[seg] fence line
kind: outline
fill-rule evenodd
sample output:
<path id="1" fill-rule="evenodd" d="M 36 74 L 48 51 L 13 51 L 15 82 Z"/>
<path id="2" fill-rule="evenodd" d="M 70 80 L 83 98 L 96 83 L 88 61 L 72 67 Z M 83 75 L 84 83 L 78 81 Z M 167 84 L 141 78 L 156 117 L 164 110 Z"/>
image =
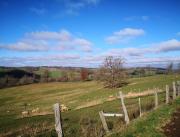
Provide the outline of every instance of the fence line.
<path id="1" fill-rule="evenodd" d="M 106 134 L 110 134 L 110 131 L 107 124 L 105 117 L 124 117 L 124 121 L 126 122 L 126 125 L 129 124 L 130 121 L 127 108 L 124 102 L 125 99 L 129 98 L 129 99 L 138 97 L 138 111 L 140 118 L 142 115 L 142 97 L 146 97 L 151 95 L 155 97 L 153 97 L 154 102 L 153 105 L 154 109 L 157 109 L 160 103 L 159 103 L 161 98 L 158 98 L 158 94 L 161 95 L 161 93 L 164 93 L 164 91 L 160 90 L 156 88 L 151 92 L 148 89 L 148 93 L 142 92 L 143 93 L 134 94 L 132 97 L 132 93 L 130 96 L 129 94 L 123 95 L 123 94 L 120 90 L 118 97 L 120 100 L 123 112 L 123 114 L 117 113 L 105 113 L 102 111 L 99 112 L 100 119 L 102 123 L 104 129 L 106 133 Z M 61 111 L 59 103 L 57 103 L 53 105 L 54 112 L 55 116 L 55 129 L 58 135 L 58 137 L 64 137 L 63 133 L 62 124 L 61 115 Z M 176 99 L 176 96 L 180 96 L 180 81 L 178 81 L 172 83 L 172 98 L 173 100 Z M 169 104 L 170 100 L 170 96 L 171 88 L 167 85 L 166 84 L 165 91 L 165 103 L 168 104 Z"/>
<path id="2" fill-rule="evenodd" d="M 62 123 L 61 116 L 61 112 L 60 108 L 59 103 L 55 103 L 57 104 L 54 104 L 53 109 L 54 107 L 55 119 L 55 129 L 58 135 L 58 137 L 63 137 Z"/>
<path id="3" fill-rule="evenodd" d="M 107 134 L 110 132 L 107 125 L 106 120 L 104 116 L 103 111 L 100 111 L 99 113 L 102 124 L 104 129 Z"/>
<path id="4" fill-rule="evenodd" d="M 155 109 L 159 108 L 158 107 L 158 98 L 157 89 L 156 87 L 154 92 L 155 98 Z"/>
<path id="5" fill-rule="evenodd" d="M 124 98 L 122 92 L 120 90 L 119 94 L 121 101 L 122 106 L 124 114 L 124 116 L 126 124 L 129 124 L 129 118 L 126 107 L 124 103 Z"/>
<path id="6" fill-rule="evenodd" d="M 173 84 L 173 99 L 176 99 L 176 85 L 174 81 Z"/>
<path id="7" fill-rule="evenodd" d="M 160 91 L 157 87 L 156 89 L 155 87 L 154 92 L 148 92 L 148 94 L 137 94 L 137 96 L 131 96 L 131 97 L 127 95 L 123 95 L 123 94 L 120 90 L 118 98 L 122 99 L 121 100 L 121 103 L 123 111 L 124 114 L 118 114 L 120 115 L 118 116 L 122 116 L 124 115 L 124 122 L 125 120 L 126 124 L 130 124 L 128 123 L 130 122 L 128 113 L 127 108 L 124 102 L 124 99 L 127 98 L 134 98 L 138 97 L 138 101 L 139 115 L 141 118 L 142 114 L 142 109 L 141 98 L 139 97 L 145 97 L 151 95 L 155 96 L 154 97 L 154 109 L 157 109 L 159 105 L 160 99 L 158 97 L 158 93 L 161 94 L 159 93 L 164 93 L 164 91 Z M 173 100 L 177 98 L 175 97 L 180 95 L 180 81 L 176 81 L 178 82 L 173 82 L 172 85 L 172 90 L 173 88 L 172 93 L 173 91 L 172 95 L 172 98 Z M 168 85 L 166 85 L 165 90 L 165 103 L 168 104 L 169 104 L 170 98 L 170 89 Z M 101 118 L 102 124 L 104 119 L 105 121 L 105 116 L 115 116 L 115 114 L 108 114 L 102 113 L 102 114 L 104 118 L 103 121 Z M 110 132 L 109 129 L 108 129 L 108 133 Z M 106 127 L 105 127 L 104 130 L 107 130 L 105 129 Z M 107 126 L 107 123 L 106 124 Z M 107 127 L 108 128 L 108 125 Z"/>
<path id="8" fill-rule="evenodd" d="M 170 86 L 166 85 L 166 104 L 170 103 L 169 102 L 169 87 Z"/>
<path id="9" fill-rule="evenodd" d="M 139 107 L 139 111 L 140 117 L 142 116 L 141 103 L 141 98 L 138 98 Z"/>
<path id="10" fill-rule="evenodd" d="M 180 96 L 180 81 L 177 81 L 177 84 L 178 96 Z"/>

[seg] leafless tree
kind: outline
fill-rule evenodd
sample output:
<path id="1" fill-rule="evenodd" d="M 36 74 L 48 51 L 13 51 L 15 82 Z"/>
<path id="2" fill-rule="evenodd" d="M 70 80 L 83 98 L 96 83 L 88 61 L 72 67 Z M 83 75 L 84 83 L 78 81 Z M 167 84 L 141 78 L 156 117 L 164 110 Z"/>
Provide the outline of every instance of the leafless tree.
<path id="1" fill-rule="evenodd" d="M 41 76 L 42 82 L 48 82 L 50 75 L 50 73 L 48 69 L 47 69 L 45 70 L 44 70 L 43 74 Z"/>
<path id="2" fill-rule="evenodd" d="M 114 88 L 120 87 L 127 83 L 126 81 L 127 77 L 127 75 L 123 66 L 124 62 L 124 60 L 120 57 L 116 57 L 108 56 L 110 57 L 106 57 L 103 64 L 99 69 L 97 75 L 98 80 L 102 81 L 103 82 L 104 82 L 105 87 Z"/>
<path id="3" fill-rule="evenodd" d="M 177 70 L 180 75 L 180 61 L 177 65 Z"/>
<path id="4" fill-rule="evenodd" d="M 172 62 L 168 64 L 167 69 L 167 74 L 171 74 L 173 71 L 173 63 Z"/>

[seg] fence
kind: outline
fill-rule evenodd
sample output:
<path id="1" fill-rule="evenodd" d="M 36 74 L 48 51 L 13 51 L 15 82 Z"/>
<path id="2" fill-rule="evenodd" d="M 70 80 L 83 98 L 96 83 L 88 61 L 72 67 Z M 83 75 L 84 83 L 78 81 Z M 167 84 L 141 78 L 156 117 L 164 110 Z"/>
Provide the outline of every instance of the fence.
<path id="1" fill-rule="evenodd" d="M 172 87 L 167 85 L 166 84 L 165 91 L 157 88 L 154 89 L 154 93 L 150 93 L 146 95 L 134 96 L 133 96 L 127 99 L 132 99 L 137 98 L 138 102 L 138 111 L 140 118 L 144 112 L 154 109 L 157 109 L 160 104 L 164 103 L 169 104 L 172 100 L 176 99 L 176 97 L 180 95 L 180 81 L 177 81 L 172 83 Z M 101 110 L 99 114 L 103 127 L 107 134 L 111 133 L 110 132 L 107 125 L 105 117 L 110 116 L 114 117 L 121 116 L 119 117 L 124 117 L 124 122 L 125 120 L 126 124 L 129 124 L 130 120 L 128 110 L 124 102 L 125 98 L 126 99 L 126 95 L 123 95 L 122 92 L 119 92 L 119 97 L 121 101 L 121 105 L 123 110 L 122 112 L 124 113 L 120 114 L 114 114 L 106 113 L 102 111 Z M 144 98 L 148 98 L 146 97 L 150 98 L 147 100 L 148 99 L 144 99 L 147 101 L 142 101 L 146 104 L 143 105 L 141 100 Z M 147 109 L 144 108 L 142 113 L 142 107 L 147 107 Z M 151 100 L 149 104 L 149 101 L 148 103 L 146 102 L 150 100 Z M 154 100 L 154 104 L 153 101 L 153 99 Z M 154 99 L 153 98 L 154 95 Z M 132 105 L 131 103 L 130 105 Z M 134 113 L 133 114 L 134 116 Z M 134 117 L 135 119 L 135 116 Z"/>
<path id="2" fill-rule="evenodd" d="M 120 106 L 119 107 L 121 111 L 122 109 L 122 113 L 112 113 L 104 112 L 102 109 L 99 113 L 100 119 L 102 123 L 103 128 L 107 135 L 111 133 L 108 127 L 108 125 L 106 121 L 106 117 L 122 117 L 127 125 L 130 123 L 130 120 L 135 118 L 139 116 L 141 117 L 145 112 L 156 109 L 162 104 L 168 104 L 172 102 L 172 100 L 176 99 L 177 96 L 180 96 L 180 81 L 176 81 L 178 82 L 173 82 L 172 85 L 166 85 L 164 89 L 162 89 L 154 88 L 154 90 L 150 92 L 145 93 L 145 94 L 140 92 L 138 95 L 131 96 L 127 94 L 126 95 L 124 94 L 120 91 L 117 98 L 118 98 L 120 102 Z M 63 133 L 61 117 L 61 110 L 59 109 L 59 105 L 57 102 L 54 106 L 55 118 L 55 128 L 58 135 L 58 137 L 62 137 L 64 136 Z"/>

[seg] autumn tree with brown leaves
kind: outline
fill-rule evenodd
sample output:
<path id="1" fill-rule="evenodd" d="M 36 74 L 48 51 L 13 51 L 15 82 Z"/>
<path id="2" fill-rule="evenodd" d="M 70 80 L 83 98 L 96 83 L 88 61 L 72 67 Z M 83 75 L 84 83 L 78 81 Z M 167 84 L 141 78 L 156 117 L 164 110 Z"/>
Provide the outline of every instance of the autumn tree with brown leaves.
<path id="1" fill-rule="evenodd" d="M 88 70 L 84 68 L 82 68 L 81 71 L 81 80 L 84 80 L 82 81 L 88 80 Z"/>

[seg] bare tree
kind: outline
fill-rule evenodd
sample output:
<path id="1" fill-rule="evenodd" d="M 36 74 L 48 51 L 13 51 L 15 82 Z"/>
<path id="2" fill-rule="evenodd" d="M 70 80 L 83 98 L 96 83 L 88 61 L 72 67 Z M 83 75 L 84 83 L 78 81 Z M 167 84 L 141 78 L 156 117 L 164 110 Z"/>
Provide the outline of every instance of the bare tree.
<path id="1" fill-rule="evenodd" d="M 103 65 L 99 68 L 97 75 L 98 80 L 102 81 L 103 82 L 104 82 L 105 87 L 113 88 L 120 87 L 127 83 L 126 81 L 127 77 L 127 75 L 123 66 L 124 62 L 124 60 L 120 57 L 115 57 L 117 58 L 110 56 L 108 57 L 104 60 L 104 61 Z"/>
<path id="2" fill-rule="evenodd" d="M 44 71 L 42 75 L 42 81 L 44 82 L 48 82 L 49 81 L 50 73 L 48 69 L 44 70 Z"/>
<path id="3" fill-rule="evenodd" d="M 168 64 L 167 69 L 167 74 L 171 74 L 173 71 L 173 63 L 172 62 Z"/>
<path id="4" fill-rule="evenodd" d="M 177 65 L 177 71 L 180 75 L 180 61 Z"/>

